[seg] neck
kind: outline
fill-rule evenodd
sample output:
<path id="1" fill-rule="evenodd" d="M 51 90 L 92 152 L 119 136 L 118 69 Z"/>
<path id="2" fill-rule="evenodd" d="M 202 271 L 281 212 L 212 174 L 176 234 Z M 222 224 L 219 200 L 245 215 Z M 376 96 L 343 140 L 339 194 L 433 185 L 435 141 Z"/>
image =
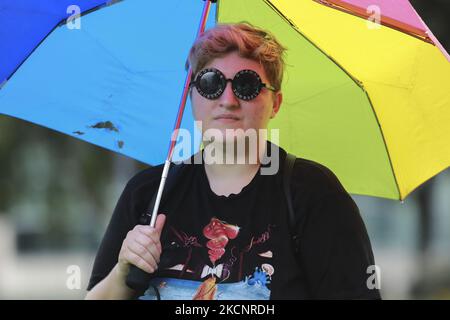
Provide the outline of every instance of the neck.
<path id="1" fill-rule="evenodd" d="M 238 178 L 253 177 L 260 167 L 263 156 L 266 150 L 267 141 L 263 139 L 257 141 L 257 144 L 252 146 L 247 139 L 245 142 L 237 143 L 235 139 L 232 143 L 220 142 L 211 142 L 205 145 L 203 156 L 205 170 L 209 177 L 218 178 L 222 180 L 232 180 Z"/>

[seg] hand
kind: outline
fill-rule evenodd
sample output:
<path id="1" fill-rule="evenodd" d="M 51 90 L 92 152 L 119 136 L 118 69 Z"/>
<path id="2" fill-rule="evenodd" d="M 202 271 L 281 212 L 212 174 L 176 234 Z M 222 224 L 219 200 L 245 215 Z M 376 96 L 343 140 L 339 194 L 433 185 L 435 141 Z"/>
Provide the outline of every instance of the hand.
<path id="1" fill-rule="evenodd" d="M 130 263 L 132 264 L 148 273 L 153 273 L 157 270 L 160 260 L 160 256 L 162 252 L 162 247 L 160 241 L 161 232 L 165 223 L 166 217 L 164 214 L 159 214 L 156 219 L 155 227 L 154 228 L 147 225 L 136 225 L 133 230 L 129 231 L 124 241 L 123 241 L 118 260 L 118 269 L 120 274 L 124 277 L 128 275 Z"/>

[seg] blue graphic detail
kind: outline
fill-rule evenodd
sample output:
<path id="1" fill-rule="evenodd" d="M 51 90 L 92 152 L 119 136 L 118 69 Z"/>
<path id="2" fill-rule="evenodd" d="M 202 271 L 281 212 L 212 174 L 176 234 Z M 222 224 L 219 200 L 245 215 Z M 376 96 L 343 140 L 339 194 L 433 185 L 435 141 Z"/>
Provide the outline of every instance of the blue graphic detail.
<path id="1" fill-rule="evenodd" d="M 150 283 L 149 289 L 138 299 L 143 300 L 157 300 L 158 296 L 162 300 L 192 300 L 192 299 L 203 282 L 197 281 L 167 278 L 155 278 Z M 268 283 L 266 277 L 261 277 L 258 272 L 258 281 L 256 281 L 252 284 L 248 283 L 247 280 L 235 283 L 218 283 L 217 286 L 216 300 L 270 300 L 270 291 L 263 283 L 264 280 Z"/>
<path id="2" fill-rule="evenodd" d="M 270 276 L 266 274 L 267 273 L 263 271 L 259 268 L 255 268 L 255 271 L 252 276 L 251 276 L 247 279 L 247 283 L 252 286 L 258 283 L 264 286 L 265 286 L 270 283 Z"/>

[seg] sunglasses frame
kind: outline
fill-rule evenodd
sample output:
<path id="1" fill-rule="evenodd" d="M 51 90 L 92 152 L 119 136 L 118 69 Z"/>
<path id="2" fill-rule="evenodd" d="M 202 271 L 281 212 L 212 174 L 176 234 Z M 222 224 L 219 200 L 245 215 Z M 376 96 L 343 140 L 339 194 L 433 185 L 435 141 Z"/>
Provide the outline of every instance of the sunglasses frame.
<path id="1" fill-rule="evenodd" d="M 246 69 L 241 70 L 236 73 L 233 79 L 227 79 L 221 71 L 215 68 L 205 68 L 197 73 L 195 80 L 190 83 L 189 87 L 195 86 L 199 94 L 204 97 L 208 99 L 213 100 L 218 99 L 223 93 L 225 89 L 228 82 L 232 82 L 232 90 L 236 97 L 242 100 L 247 101 L 254 99 L 258 96 L 262 88 L 266 88 L 272 91 L 276 91 L 276 89 L 269 85 L 262 82 L 260 76 L 254 70 Z M 258 82 L 258 84 L 256 88 L 256 92 L 250 95 L 242 95 L 235 87 L 234 81 L 244 74 L 250 74 L 254 75 Z M 208 72 L 212 72 L 219 76 L 219 78 L 221 85 L 218 86 L 218 91 L 212 94 L 209 94 L 203 91 L 200 86 L 200 81 L 202 76 Z"/>

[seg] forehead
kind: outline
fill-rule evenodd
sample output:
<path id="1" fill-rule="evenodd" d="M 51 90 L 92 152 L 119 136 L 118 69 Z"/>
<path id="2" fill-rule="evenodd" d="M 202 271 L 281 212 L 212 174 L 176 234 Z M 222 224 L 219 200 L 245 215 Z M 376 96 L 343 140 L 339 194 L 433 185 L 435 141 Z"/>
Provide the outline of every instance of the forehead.
<path id="1" fill-rule="evenodd" d="M 258 62 L 251 59 L 240 57 L 237 52 L 233 52 L 219 58 L 215 58 L 205 65 L 205 68 L 214 68 L 218 69 L 228 78 L 233 78 L 236 73 L 241 70 L 246 69 L 250 69 L 257 72 L 263 80 L 267 79 L 263 66 Z"/>

